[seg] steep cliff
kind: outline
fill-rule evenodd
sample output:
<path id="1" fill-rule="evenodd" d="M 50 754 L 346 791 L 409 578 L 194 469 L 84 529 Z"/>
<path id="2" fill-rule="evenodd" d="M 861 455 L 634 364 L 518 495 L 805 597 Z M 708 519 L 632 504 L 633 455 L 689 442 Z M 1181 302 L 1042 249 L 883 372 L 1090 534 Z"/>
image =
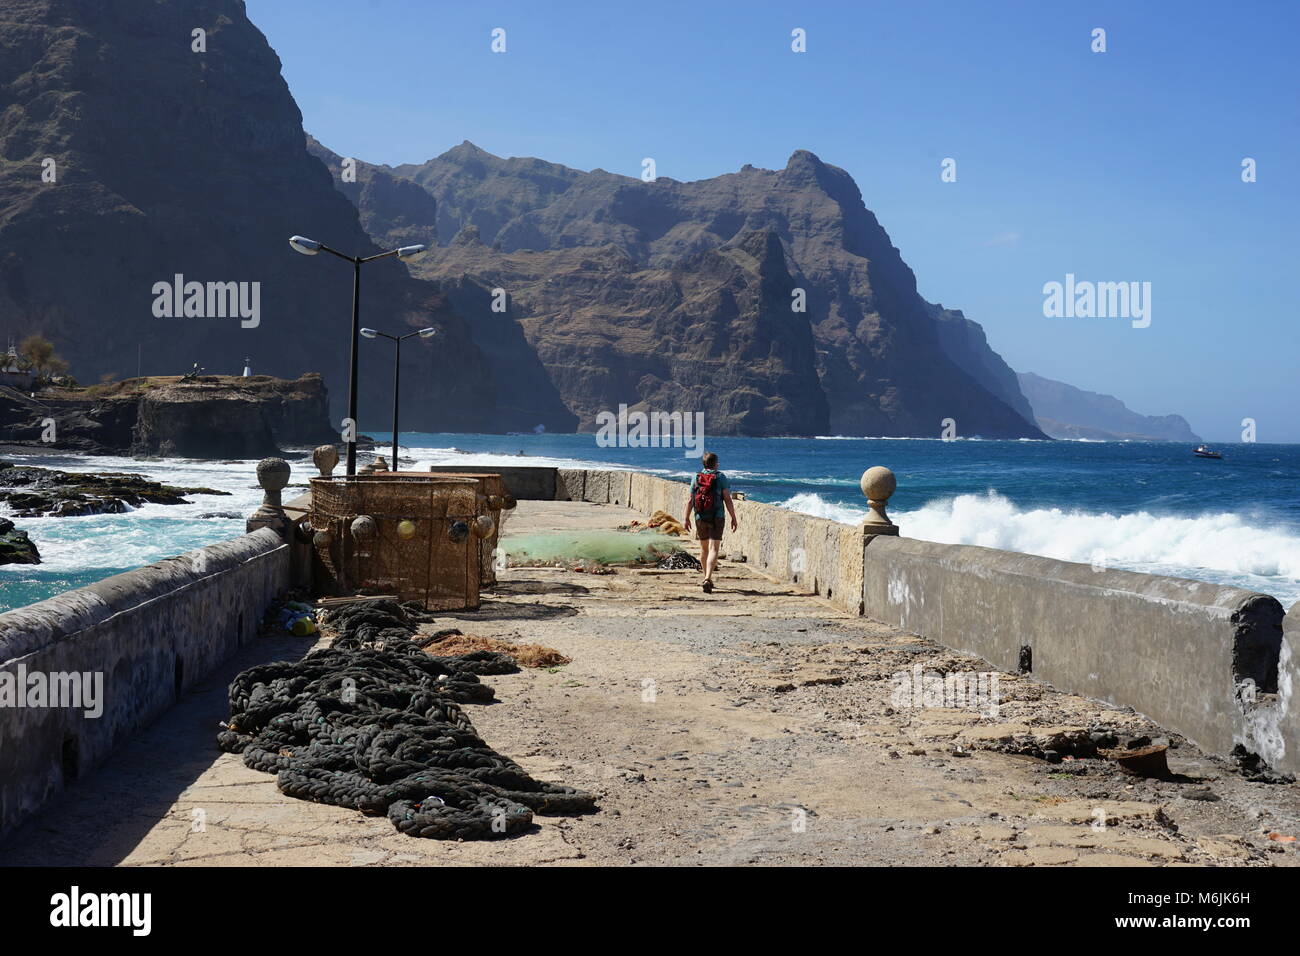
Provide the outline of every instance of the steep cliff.
<path id="1" fill-rule="evenodd" d="M 528 303 L 520 322 L 556 386 L 579 417 L 579 429 L 594 430 L 596 414 L 626 404 L 633 409 L 704 412 L 707 434 L 807 435 L 826 431 L 826 402 L 818 384 L 812 335 L 808 323 L 789 320 L 790 290 L 797 284 L 778 237 L 771 231 L 746 232 L 724 246 L 699 253 L 669 267 L 643 268 L 616 246 L 502 254 L 482 246 L 470 225 L 438 257 L 439 268 L 450 276 L 461 272 L 510 290 L 510 304 Z"/>
<path id="2" fill-rule="evenodd" d="M 730 390 L 742 387 L 725 427 L 759 434 L 825 432 L 866 435 L 936 435 L 944 418 L 956 418 L 961 435 L 1040 437 L 1014 379 L 973 322 L 928 303 L 916 292 L 916 279 L 869 210 L 849 174 L 800 149 L 780 171 L 745 167 L 736 173 L 686 184 L 662 177 L 651 183 L 598 170 L 585 173 L 535 159 L 501 159 L 466 142 L 423 165 L 387 169 L 422 186 L 438 201 L 438 238 L 453 245 L 415 267 L 418 275 L 441 279 L 466 274 L 508 290 L 520 321 L 568 406 L 589 426 L 591 409 L 676 399 L 683 393 L 658 382 L 678 382 L 709 407 L 728 407 Z M 776 238 L 789 264 L 783 300 L 772 293 L 781 280 L 735 315 L 733 330 L 750 323 L 753 349 L 773 327 L 794 351 L 775 357 L 789 369 L 766 366 L 766 379 L 754 380 L 750 369 L 711 376 L 709 385 L 681 381 L 695 363 L 715 357 L 727 368 L 739 355 L 701 353 L 725 309 L 733 274 L 711 267 L 689 278 L 686 273 L 759 233 Z M 812 402 L 799 348 L 803 325 L 810 333 L 821 401 Z M 654 313 L 691 332 L 644 342 Z M 712 302 L 722 311 L 702 314 L 688 300 Z M 795 288 L 806 296 L 806 312 L 792 309 Z M 455 243 L 467 227 L 479 241 Z"/>
<path id="3" fill-rule="evenodd" d="M 948 357 L 990 392 L 1008 405 L 1027 421 L 1034 421 L 1034 414 L 1029 402 L 1023 393 L 1016 373 L 988 344 L 986 335 L 981 325 L 965 317 L 961 310 L 944 309 L 940 304 L 928 304 L 928 310 L 936 325 L 940 343 Z"/>
<path id="4" fill-rule="evenodd" d="M 250 355 L 256 368 L 284 378 L 320 370 L 330 387 L 336 424 L 345 408 L 352 278 L 351 267 L 325 254 L 309 259 L 290 250 L 286 238 L 297 232 L 357 256 L 380 252 L 320 161 L 308 153 L 300 113 L 281 75 L 279 61 L 238 0 L 0 0 L 0 309 L 13 336 L 41 331 L 55 343 L 81 381 L 96 382 L 103 374 L 175 374 L 198 363 L 212 371 L 238 372 Z M 403 264 L 390 258 L 363 267 L 362 321 L 395 332 L 432 325 L 441 329 L 436 340 L 412 340 L 404 350 L 403 407 L 409 428 L 462 430 L 498 428 L 493 381 L 512 372 L 493 369 L 466 324 L 431 284 L 413 279 Z M 360 356 L 361 424 L 384 422 L 391 402 L 391 352 L 380 343 L 363 343 Z M 402 238 L 420 232 L 419 195 L 396 186 L 415 207 Z M 157 289 L 180 281 L 184 318 L 165 315 L 178 298 Z M 234 314 L 224 289 L 242 293 L 246 313 Z M 206 50 L 194 50 L 193 30 L 205 30 Z M 190 282 L 204 283 L 194 298 L 186 288 Z M 374 182 L 373 201 L 389 197 Z"/>

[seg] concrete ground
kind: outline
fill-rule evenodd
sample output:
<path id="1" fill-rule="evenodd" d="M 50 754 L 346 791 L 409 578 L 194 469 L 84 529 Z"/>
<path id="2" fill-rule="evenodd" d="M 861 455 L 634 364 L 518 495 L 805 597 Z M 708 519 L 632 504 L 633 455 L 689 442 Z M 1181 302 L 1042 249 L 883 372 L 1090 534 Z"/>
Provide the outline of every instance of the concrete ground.
<path id="1" fill-rule="evenodd" d="M 988 665 L 891 628 L 845 614 L 794 586 L 778 584 L 737 563 L 724 562 L 712 596 L 698 588 L 698 573 L 624 569 L 603 576 L 556 569 L 510 569 L 479 611 L 448 615 L 435 626 L 554 647 L 573 659 L 567 666 L 488 678 L 500 702 L 465 708 L 484 740 L 537 776 L 599 793 L 601 811 L 582 817 L 538 817 L 533 831 L 498 842 L 447 843 L 403 837 L 387 820 L 285 797 L 268 776 L 215 749 L 217 722 L 226 716 L 225 685 L 237 671 L 259 661 L 302 654 L 312 642 L 268 638 L 183 700 L 175 709 L 15 834 L 0 851 L 0 865 L 835 864 L 1043 866 L 1292 866 L 1300 862 L 1297 844 L 1274 838 L 1300 834 L 1300 787 L 1249 782 L 1174 735 L 1167 782 L 1125 776 L 1106 760 L 1068 758 L 1069 743 L 1096 725 L 1155 737 L 1170 736 L 1136 714 L 1057 692 L 1028 679 L 1000 673 L 998 715 L 892 699 L 899 674 L 923 669 L 976 675 Z M 562 502 L 523 502 L 506 531 L 617 527 L 634 516 L 621 507 Z M 1035 743 L 1064 754 L 1059 764 L 1012 752 Z"/>

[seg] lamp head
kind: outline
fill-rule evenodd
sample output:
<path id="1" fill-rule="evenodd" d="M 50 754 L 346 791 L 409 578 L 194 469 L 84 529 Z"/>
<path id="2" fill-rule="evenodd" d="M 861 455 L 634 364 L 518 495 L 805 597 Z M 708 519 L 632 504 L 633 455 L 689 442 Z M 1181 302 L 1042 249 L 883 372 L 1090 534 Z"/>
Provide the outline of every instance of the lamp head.
<path id="1" fill-rule="evenodd" d="M 322 243 L 299 235 L 295 235 L 289 239 L 289 243 L 294 250 L 305 255 L 315 255 L 320 251 Z"/>
<path id="2" fill-rule="evenodd" d="M 427 339 L 436 335 L 439 329 L 430 327 L 419 330 L 418 335 L 422 338 Z"/>
<path id="3" fill-rule="evenodd" d="M 359 331 L 360 335 L 366 338 L 371 339 L 376 338 L 378 334 L 375 330 L 368 328 L 361 328 Z"/>
<path id="4" fill-rule="evenodd" d="M 403 261 L 411 261 L 424 254 L 426 250 L 426 246 L 422 244 L 408 246 L 402 247 L 397 250 L 397 257 Z"/>

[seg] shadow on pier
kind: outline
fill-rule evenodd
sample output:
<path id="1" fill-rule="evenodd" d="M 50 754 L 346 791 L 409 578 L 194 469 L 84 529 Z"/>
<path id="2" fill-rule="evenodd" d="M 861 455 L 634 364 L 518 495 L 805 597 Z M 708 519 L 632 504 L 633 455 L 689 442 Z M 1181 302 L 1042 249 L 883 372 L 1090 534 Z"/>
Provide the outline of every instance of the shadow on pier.
<path id="1" fill-rule="evenodd" d="M 191 688 L 162 716 L 114 752 L 105 764 L 86 773 L 0 842 L 0 866 L 115 866 L 125 861 L 160 824 L 188 830 L 195 824 L 194 810 L 202 808 L 201 800 L 185 801 L 183 794 L 220 759 L 240 759 L 220 752 L 215 741 L 221 722 L 229 716 L 227 686 L 240 671 L 265 662 L 299 659 L 315 645 L 317 635 L 307 638 L 280 637 L 258 638 L 205 680 Z M 169 862 L 145 852 L 146 861 L 155 865 Z"/>

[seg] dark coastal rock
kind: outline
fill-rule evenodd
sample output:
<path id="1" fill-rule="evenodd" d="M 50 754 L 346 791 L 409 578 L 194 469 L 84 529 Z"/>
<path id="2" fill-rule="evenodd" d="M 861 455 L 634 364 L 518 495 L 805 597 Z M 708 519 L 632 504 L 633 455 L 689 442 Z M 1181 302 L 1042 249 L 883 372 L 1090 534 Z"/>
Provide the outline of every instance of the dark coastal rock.
<path id="1" fill-rule="evenodd" d="M 326 392 L 318 375 L 309 375 L 292 382 L 266 377 L 207 376 L 185 382 L 176 377 L 133 379 L 81 391 L 51 390 L 23 403 L 0 393 L 0 421 L 6 423 L 8 443 L 98 454 L 180 455 L 202 458 L 247 458 L 273 454 L 279 445 L 307 445 L 337 437 L 328 425 Z M 57 439 L 51 445 L 43 442 L 44 421 L 54 419 Z"/>
<path id="2" fill-rule="evenodd" d="M 140 475 L 119 473 L 72 473 L 0 461 L 0 498 L 20 517 L 61 517 L 120 513 L 147 503 L 170 505 L 187 503 L 186 495 L 229 495 L 229 492 L 199 487 L 175 487 L 152 481 Z"/>
<path id="3" fill-rule="evenodd" d="M 37 546 L 30 541 L 27 532 L 16 529 L 13 522 L 4 518 L 0 518 L 0 565 L 13 564 L 40 564 L 41 560 Z"/>
<path id="4" fill-rule="evenodd" d="M 328 254 L 308 258 L 292 251 L 286 240 L 298 232 L 354 256 L 385 252 L 363 229 L 355 207 L 333 187 L 327 168 L 308 152 L 301 116 L 265 36 L 251 23 L 243 0 L 170 0 L 164 4 L 78 0 L 0 0 L 4 39 L 0 70 L 4 164 L 0 162 L 0 310 L 9 336 L 45 333 L 83 383 L 138 374 L 180 374 L 197 363 L 214 373 L 238 374 L 249 356 L 256 371 L 290 379 L 311 371 L 323 373 L 334 406 L 328 420 L 338 423 L 346 409 L 353 269 Z M 394 333 L 433 325 L 441 332 L 435 340 L 411 340 L 403 347 L 403 424 L 422 431 L 500 429 L 493 382 L 508 380 L 513 370 L 495 368 L 474 341 L 471 328 L 432 283 L 416 280 L 399 260 L 386 258 L 363 267 L 362 322 Z M 235 283 L 260 284 L 257 318 L 226 315 L 156 316 L 156 283 L 171 284 L 178 275 L 186 282 Z M 384 414 L 391 406 L 392 350 L 382 342 L 362 344 L 358 376 L 362 414 Z M 151 418 L 142 442 L 151 449 L 182 440 Z M 206 53 L 191 51 L 191 31 L 200 25 L 208 31 Z M 42 182 L 46 158 L 54 161 L 57 181 Z"/>
<path id="5" fill-rule="evenodd" d="M 277 454 L 280 447 L 313 445 L 338 439 L 329 423 L 327 394 L 320 375 L 306 374 L 293 382 L 266 376 L 202 376 L 189 380 L 177 376 L 134 379 L 79 390 L 51 389 L 30 397 L 0 391 L 0 420 L 10 444 L 84 453 L 227 459 L 256 458 Z M 44 442 L 45 422 L 54 419 L 56 440 L 51 444 Z"/>
<path id="6" fill-rule="evenodd" d="M 956 418 L 958 435 L 1042 438 L 1012 372 L 990 348 L 978 325 L 919 296 L 913 275 L 845 172 L 800 149 L 780 171 L 745 167 L 736 173 L 685 184 L 663 177 L 651 183 L 598 170 L 586 173 L 535 159 L 502 159 L 466 142 L 431 161 L 387 170 L 422 186 L 436 201 L 440 254 L 414 266 L 417 275 L 442 281 L 462 277 L 508 290 L 513 311 L 568 407 L 591 429 L 594 410 L 615 410 L 620 403 L 660 410 L 704 410 L 711 434 L 939 435 L 943 418 Z M 807 312 L 793 312 L 791 289 L 806 289 Z M 761 238 L 773 236 L 787 264 L 779 267 Z M 372 230 L 389 228 L 374 205 L 365 210 Z"/>

